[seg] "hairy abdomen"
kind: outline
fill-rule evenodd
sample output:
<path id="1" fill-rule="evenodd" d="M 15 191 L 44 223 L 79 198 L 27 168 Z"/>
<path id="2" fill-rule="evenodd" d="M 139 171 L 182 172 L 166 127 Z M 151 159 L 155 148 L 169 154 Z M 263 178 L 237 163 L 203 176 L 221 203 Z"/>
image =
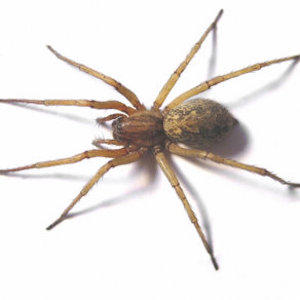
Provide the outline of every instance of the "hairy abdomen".
<path id="1" fill-rule="evenodd" d="M 214 101 L 205 99 L 195 99 L 186 102 L 170 110 L 165 116 L 163 124 L 164 130 L 169 139 L 173 141 L 182 143 L 195 148 L 200 148 L 209 146 L 220 141 L 224 138 L 237 122 L 237 121 L 224 106 Z"/>

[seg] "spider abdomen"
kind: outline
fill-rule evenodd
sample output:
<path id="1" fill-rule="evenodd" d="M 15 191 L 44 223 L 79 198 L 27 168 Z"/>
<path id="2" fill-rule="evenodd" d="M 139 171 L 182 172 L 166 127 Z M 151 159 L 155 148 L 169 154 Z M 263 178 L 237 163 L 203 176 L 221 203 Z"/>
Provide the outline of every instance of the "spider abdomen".
<path id="1" fill-rule="evenodd" d="M 113 135 L 115 139 L 121 142 L 127 142 L 135 145 L 148 147 L 156 145 L 161 143 L 166 137 L 164 133 L 163 126 L 163 119 L 162 115 L 158 112 L 148 111 L 141 111 L 143 112 L 138 112 L 127 117 L 121 117 L 115 120 L 112 125 L 113 129 Z"/>
<path id="2" fill-rule="evenodd" d="M 164 130 L 167 136 L 173 141 L 183 143 L 189 146 L 196 148 L 206 147 L 222 140 L 237 122 L 237 121 L 225 107 L 215 101 L 204 99 L 194 99 L 177 106 L 169 111 L 165 116 L 163 124 Z"/>

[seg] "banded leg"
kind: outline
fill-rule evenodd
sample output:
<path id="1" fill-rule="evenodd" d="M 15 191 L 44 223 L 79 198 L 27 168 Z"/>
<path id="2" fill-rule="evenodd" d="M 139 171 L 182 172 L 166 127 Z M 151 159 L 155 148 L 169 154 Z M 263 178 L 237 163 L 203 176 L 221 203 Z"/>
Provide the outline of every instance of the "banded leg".
<path id="1" fill-rule="evenodd" d="M 212 249 L 208 243 L 206 238 L 198 222 L 197 218 L 188 201 L 179 183 L 175 173 L 171 167 L 164 154 L 159 147 L 154 147 L 153 151 L 156 159 L 162 170 L 168 179 L 170 183 L 175 190 L 178 196 L 182 202 L 191 222 L 192 222 L 196 229 L 199 235 L 206 250 L 210 256 L 215 269 L 218 270 L 218 265 L 213 253 Z"/>
<path id="2" fill-rule="evenodd" d="M 121 111 L 129 115 L 130 115 L 136 112 L 136 110 L 130 107 L 129 107 L 118 101 L 110 100 L 112 101 L 100 101 L 80 99 L 76 100 L 60 100 L 56 99 L 42 100 L 20 99 L 0 99 L 0 103 L 18 103 L 31 104 L 49 106 L 70 106 L 89 107 L 95 109 L 113 109 Z"/>
<path id="3" fill-rule="evenodd" d="M 300 187 L 300 183 L 295 183 L 287 181 L 279 177 L 266 169 L 246 164 L 222 157 L 218 155 L 202 150 L 194 149 L 188 149 L 180 147 L 173 143 L 167 142 L 166 147 L 170 152 L 182 156 L 189 157 L 193 157 L 203 159 L 207 159 L 215 162 L 221 164 L 227 165 L 236 168 L 245 170 L 263 176 L 269 177 L 278 182 L 295 188 Z"/>
<path id="4" fill-rule="evenodd" d="M 100 178 L 112 168 L 120 165 L 127 164 L 131 163 L 140 159 L 141 155 L 143 154 L 143 150 L 139 151 L 133 152 L 123 156 L 111 160 L 100 168 L 98 171 L 83 188 L 73 201 L 72 201 L 62 213 L 59 218 L 47 227 L 47 230 L 50 230 L 63 221 L 67 216 L 69 212 L 80 200 L 83 196 L 85 196 L 98 181 Z"/>
<path id="5" fill-rule="evenodd" d="M 155 109 L 159 109 L 170 92 L 172 88 L 173 88 L 180 76 L 186 68 L 194 56 L 198 51 L 211 30 L 213 30 L 216 26 L 216 25 L 220 18 L 224 10 L 220 10 L 217 16 L 213 22 L 207 29 L 196 44 L 193 47 L 185 59 L 173 73 L 163 87 L 159 93 L 154 103 L 154 107 Z"/>
<path id="6" fill-rule="evenodd" d="M 68 164 L 72 164 L 83 160 L 88 158 L 99 157 L 107 157 L 114 158 L 126 155 L 129 151 L 125 148 L 120 148 L 122 149 L 115 149 L 111 150 L 105 149 L 98 149 L 86 151 L 70 157 L 66 158 L 48 161 L 34 163 L 34 164 L 24 166 L 15 168 L 7 169 L 0 170 L 0 174 L 4 174 L 31 169 L 36 169 L 49 167 Z"/>
<path id="7" fill-rule="evenodd" d="M 136 109 L 141 110 L 145 109 L 143 105 L 140 102 L 137 96 L 129 89 L 124 86 L 119 82 L 114 79 L 88 67 L 82 64 L 76 62 L 62 55 L 55 50 L 50 46 L 48 45 L 48 49 L 59 59 L 73 66 L 78 68 L 79 70 L 89 74 L 101 80 L 115 88 L 122 95 L 129 100 L 129 101 Z"/>
<path id="8" fill-rule="evenodd" d="M 257 71 L 267 66 L 274 64 L 280 63 L 285 61 L 294 60 L 296 61 L 300 59 L 300 55 L 294 55 L 296 56 L 291 56 L 283 58 L 277 59 L 255 64 L 239 70 L 223 75 L 215 77 L 198 85 L 191 89 L 183 93 L 177 97 L 167 106 L 166 105 L 165 112 L 175 107 L 180 104 L 184 101 L 207 90 L 211 87 L 227 80 L 246 74 L 255 71 Z"/>

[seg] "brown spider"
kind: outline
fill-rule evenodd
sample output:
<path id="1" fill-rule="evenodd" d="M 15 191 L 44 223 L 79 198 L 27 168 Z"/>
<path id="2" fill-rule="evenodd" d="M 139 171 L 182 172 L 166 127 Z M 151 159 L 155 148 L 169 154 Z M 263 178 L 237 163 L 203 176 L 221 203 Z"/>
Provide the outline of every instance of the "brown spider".
<path id="1" fill-rule="evenodd" d="M 62 213 L 59 218 L 46 228 L 50 230 L 65 219 L 70 211 L 82 197 L 86 195 L 99 179 L 113 167 L 134 162 L 140 159 L 146 151 L 152 151 L 159 165 L 180 199 L 191 221 L 195 227 L 217 271 L 218 266 L 212 250 L 185 195 L 175 174 L 165 156 L 165 150 L 181 156 L 207 159 L 222 164 L 252 172 L 263 176 L 267 176 L 281 183 L 294 187 L 300 187 L 300 183 L 292 183 L 277 176 L 265 169 L 245 164 L 202 150 L 202 148 L 220 141 L 233 127 L 237 122 L 225 107 L 213 101 L 204 99 L 196 99 L 185 102 L 184 101 L 207 90 L 211 87 L 222 82 L 276 63 L 293 60 L 299 60 L 300 55 L 297 55 L 255 64 L 245 68 L 220 76 L 215 77 L 196 86 L 178 96 L 162 110 L 159 110 L 171 90 L 210 32 L 215 29 L 224 10 L 221 10 L 213 22 L 190 51 L 185 59 L 174 72 L 158 94 L 151 109 L 147 110 L 134 93 L 116 80 L 86 66 L 66 58 L 49 46 L 48 47 L 59 59 L 101 80 L 115 88 L 119 93 L 126 97 L 132 106 L 128 106 L 118 101 L 72 100 L 40 100 L 18 99 L 0 99 L 0 102 L 13 103 L 24 103 L 51 106 L 57 105 L 66 106 L 77 106 L 90 107 L 96 109 L 111 109 L 120 111 L 96 120 L 100 125 L 112 119 L 113 139 L 97 139 L 93 143 L 98 149 L 89 150 L 70 157 L 50 161 L 38 162 L 33 164 L 15 168 L 0 170 L 1 174 L 37 168 L 42 168 L 75 163 L 88 158 L 97 157 L 109 157 L 113 159 L 104 164 L 82 189 L 76 197 Z M 122 146 L 118 149 L 102 149 L 103 144 Z M 182 143 L 195 149 L 180 147 L 175 143 Z"/>

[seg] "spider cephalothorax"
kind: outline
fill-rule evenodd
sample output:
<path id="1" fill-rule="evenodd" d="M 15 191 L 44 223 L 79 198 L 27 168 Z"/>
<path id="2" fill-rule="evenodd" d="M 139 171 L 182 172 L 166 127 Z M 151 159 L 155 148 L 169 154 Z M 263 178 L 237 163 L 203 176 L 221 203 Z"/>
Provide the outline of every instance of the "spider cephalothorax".
<path id="1" fill-rule="evenodd" d="M 42 168 L 59 165 L 75 163 L 87 158 L 98 157 L 108 157 L 113 158 L 101 167 L 98 171 L 82 189 L 57 220 L 46 228 L 51 229 L 64 220 L 70 211 L 83 196 L 87 194 L 99 179 L 113 167 L 134 162 L 140 159 L 146 151 L 151 150 L 157 162 L 166 176 L 182 202 L 190 220 L 193 224 L 210 256 L 215 269 L 219 269 L 214 257 L 213 252 L 183 191 L 178 180 L 165 155 L 166 151 L 182 156 L 206 159 L 233 167 L 249 171 L 263 176 L 267 176 L 281 183 L 294 187 L 300 187 L 300 183 L 292 183 L 277 176 L 265 169 L 245 164 L 207 152 L 202 147 L 208 146 L 221 140 L 237 122 L 225 107 L 211 100 L 199 99 L 183 102 L 197 95 L 213 86 L 230 79 L 262 68 L 270 65 L 286 61 L 299 61 L 300 55 L 292 56 L 260 63 L 220 76 L 215 77 L 198 85 L 178 96 L 162 110 L 160 109 L 166 98 L 180 76 L 199 49 L 210 31 L 214 30 L 222 14 L 222 9 L 214 20 L 188 54 L 186 58 L 173 73 L 161 90 L 154 102 L 152 110 L 146 110 L 144 106 L 133 92 L 114 79 L 88 67 L 66 58 L 49 46 L 48 47 L 58 58 L 101 80 L 112 86 L 130 102 L 130 107 L 118 101 L 72 100 L 46 100 L 0 99 L 0 102 L 13 103 L 26 103 L 50 106 L 55 105 L 62 105 L 90 107 L 96 109 L 110 109 L 120 111 L 103 118 L 97 119 L 98 124 L 113 120 L 113 139 L 96 139 L 93 144 L 100 148 L 85 151 L 71 157 L 50 161 L 40 162 L 20 167 L 0 171 L 3 174 L 35 168 Z M 103 149 L 102 144 L 121 146 L 119 149 Z M 191 149 L 180 147 L 175 143 L 183 143 L 197 149 Z"/>
<path id="2" fill-rule="evenodd" d="M 113 138 L 120 142 L 131 143 L 138 146 L 142 146 L 149 147 L 157 145 L 162 143 L 166 138 L 163 127 L 163 117 L 160 112 L 144 110 L 145 111 L 137 112 L 129 116 L 123 116 L 116 119 L 112 124 L 113 132 Z"/>

